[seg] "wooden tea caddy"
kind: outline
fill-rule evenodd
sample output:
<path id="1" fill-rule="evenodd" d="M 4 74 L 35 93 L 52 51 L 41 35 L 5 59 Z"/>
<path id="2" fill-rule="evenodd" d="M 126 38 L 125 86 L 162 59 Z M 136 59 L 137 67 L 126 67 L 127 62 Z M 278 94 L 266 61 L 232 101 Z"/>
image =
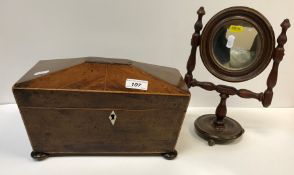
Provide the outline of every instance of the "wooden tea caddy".
<path id="1" fill-rule="evenodd" d="M 41 160 L 50 156 L 77 155 L 161 155 L 167 159 L 174 159 L 177 155 L 175 148 L 176 143 L 190 98 L 190 93 L 179 71 L 173 68 L 159 66 L 122 59 L 111 59 L 91 57 L 84 58 L 47 60 L 40 61 L 19 80 L 13 87 L 13 92 L 29 137 L 33 151 L 30 155 L 37 160 Z M 126 88 L 126 79 L 132 79 L 148 81 L 148 90 Z"/>

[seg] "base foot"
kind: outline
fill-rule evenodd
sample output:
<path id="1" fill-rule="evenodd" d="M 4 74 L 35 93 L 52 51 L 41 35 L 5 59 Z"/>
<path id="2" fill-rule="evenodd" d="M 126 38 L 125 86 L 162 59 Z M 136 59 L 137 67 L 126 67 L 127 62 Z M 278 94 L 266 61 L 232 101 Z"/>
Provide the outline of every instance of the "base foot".
<path id="1" fill-rule="evenodd" d="M 36 160 L 40 161 L 45 159 L 49 157 L 49 154 L 41 152 L 33 151 L 31 153 L 31 157 Z"/>
<path id="2" fill-rule="evenodd" d="M 208 145 L 211 146 L 215 145 L 215 141 L 211 139 L 208 140 Z"/>
<path id="3" fill-rule="evenodd" d="M 162 155 L 163 157 L 168 160 L 172 160 L 176 158 L 177 156 L 177 151 L 175 150 L 170 152 L 164 153 Z"/>
<path id="4" fill-rule="evenodd" d="M 214 122 L 216 118 L 217 117 L 213 114 L 208 114 L 206 115 L 200 116 L 195 122 L 194 124 L 196 132 L 199 136 L 208 141 L 208 146 L 212 146 L 216 143 L 223 143 L 232 141 L 240 137 L 244 132 L 244 130 L 240 124 L 236 121 L 228 117 L 224 117 L 224 127 L 220 129 L 215 126 Z"/>

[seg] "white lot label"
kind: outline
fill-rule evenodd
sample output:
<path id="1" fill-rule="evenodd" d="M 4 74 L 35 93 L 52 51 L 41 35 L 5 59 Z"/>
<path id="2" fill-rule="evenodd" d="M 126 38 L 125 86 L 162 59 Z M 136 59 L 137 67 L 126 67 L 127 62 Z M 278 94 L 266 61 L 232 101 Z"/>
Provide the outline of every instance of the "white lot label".
<path id="1" fill-rule="evenodd" d="M 49 70 L 44 70 L 46 71 L 41 71 L 34 73 L 35 76 L 49 73 Z"/>
<path id="2" fill-rule="evenodd" d="M 125 87 L 128 88 L 132 89 L 147 90 L 148 88 L 148 81 L 142 80 L 130 79 L 126 79 Z"/>

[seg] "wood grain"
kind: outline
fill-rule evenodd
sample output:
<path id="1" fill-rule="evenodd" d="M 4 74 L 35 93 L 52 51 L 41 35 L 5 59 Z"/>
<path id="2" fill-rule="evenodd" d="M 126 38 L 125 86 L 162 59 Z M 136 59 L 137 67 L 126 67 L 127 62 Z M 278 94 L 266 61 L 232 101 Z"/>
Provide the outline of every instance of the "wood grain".
<path id="1" fill-rule="evenodd" d="M 190 99 L 190 94 L 184 81 L 178 70 L 171 68 L 136 62 L 129 60 L 122 60 L 98 58 L 90 58 L 82 59 L 72 59 L 73 63 L 68 60 L 53 60 L 41 61 L 13 86 L 13 92 L 29 137 L 33 150 L 31 157 L 40 160 L 52 155 L 68 155 L 127 154 L 162 154 L 167 159 L 172 159 L 176 157 L 175 146 Z M 145 80 L 149 83 L 147 91 L 125 88 L 125 82 L 127 78 Z M 44 69 L 55 70 L 45 75 L 33 76 L 33 73 Z M 110 121 L 109 117 L 113 110 L 117 116 L 114 126 Z M 54 69 L 55 65 L 61 62 L 65 64 Z"/>

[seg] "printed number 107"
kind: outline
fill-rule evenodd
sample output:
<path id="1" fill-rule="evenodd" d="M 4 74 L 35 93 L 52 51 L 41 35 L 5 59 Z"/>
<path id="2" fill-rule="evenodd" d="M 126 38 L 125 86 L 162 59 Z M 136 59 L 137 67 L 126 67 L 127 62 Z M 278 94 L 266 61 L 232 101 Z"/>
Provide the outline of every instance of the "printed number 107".
<path id="1" fill-rule="evenodd" d="M 141 85 L 141 83 L 135 83 L 137 82 L 131 84 L 133 85 L 131 86 L 136 87 L 140 87 Z"/>

